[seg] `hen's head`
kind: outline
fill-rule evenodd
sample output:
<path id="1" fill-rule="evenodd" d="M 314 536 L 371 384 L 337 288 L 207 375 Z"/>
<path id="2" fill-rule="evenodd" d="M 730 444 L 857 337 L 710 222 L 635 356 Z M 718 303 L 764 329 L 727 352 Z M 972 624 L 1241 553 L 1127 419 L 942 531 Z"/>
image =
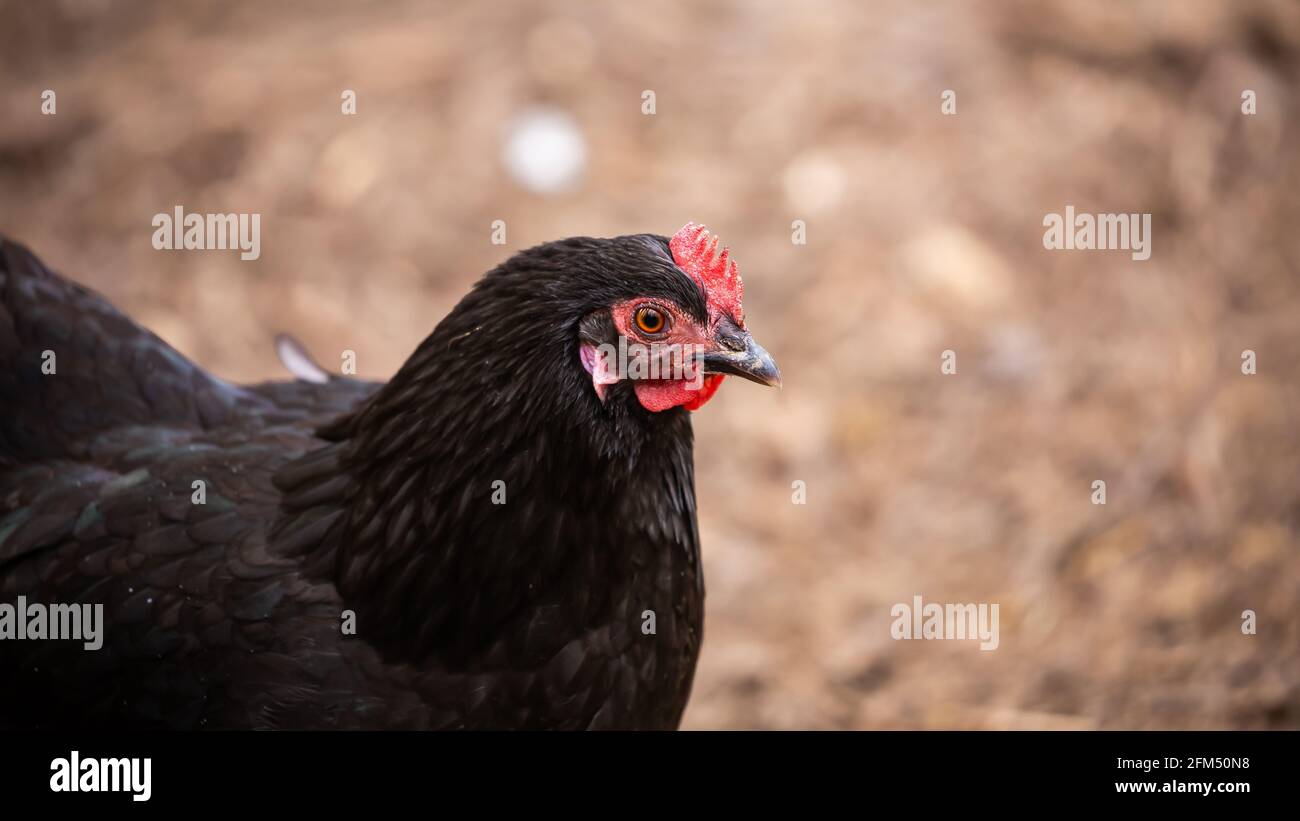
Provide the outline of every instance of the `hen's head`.
<path id="1" fill-rule="evenodd" d="M 607 238 L 578 237 L 548 243 L 520 252 L 482 277 L 365 408 L 332 428 L 330 436 L 352 435 L 349 431 L 369 431 L 379 452 L 398 452 L 419 436 L 472 450 L 481 438 L 504 450 L 515 440 L 533 437 L 541 424 L 559 431 L 592 430 L 604 450 L 640 433 L 652 436 L 678 424 L 682 409 L 696 410 L 711 398 L 725 375 L 735 375 L 766 385 L 780 385 L 780 374 L 771 356 L 748 334 L 741 304 L 741 282 L 734 262 L 705 229 L 690 223 L 671 238 L 647 234 Z M 610 425 L 589 424 L 603 417 Z"/>
<path id="2" fill-rule="evenodd" d="M 669 239 L 653 236 L 626 237 L 609 241 L 614 255 L 629 254 L 628 267 L 615 271 L 597 272 L 595 279 L 613 278 L 592 288 L 604 297 L 601 304 L 583 314 L 577 328 L 577 359 L 590 378 L 592 392 L 603 403 L 633 399 L 645 410 L 656 413 L 680 407 L 695 411 L 713 396 L 726 374 L 739 376 L 766 385 L 780 385 L 780 373 L 773 359 L 746 330 L 742 303 L 743 285 L 731 254 L 703 227 L 690 222 Z"/>

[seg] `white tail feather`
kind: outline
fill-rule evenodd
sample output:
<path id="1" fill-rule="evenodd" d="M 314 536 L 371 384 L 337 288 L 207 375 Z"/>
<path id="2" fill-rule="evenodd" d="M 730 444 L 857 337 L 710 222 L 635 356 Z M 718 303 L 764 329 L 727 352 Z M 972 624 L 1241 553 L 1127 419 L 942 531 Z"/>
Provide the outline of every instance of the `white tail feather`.
<path id="1" fill-rule="evenodd" d="M 294 338 L 286 334 L 278 334 L 275 343 L 277 354 L 284 367 L 294 376 L 301 380 L 317 384 L 323 384 L 329 382 L 330 376 L 319 364 L 315 362 L 303 346 Z"/>

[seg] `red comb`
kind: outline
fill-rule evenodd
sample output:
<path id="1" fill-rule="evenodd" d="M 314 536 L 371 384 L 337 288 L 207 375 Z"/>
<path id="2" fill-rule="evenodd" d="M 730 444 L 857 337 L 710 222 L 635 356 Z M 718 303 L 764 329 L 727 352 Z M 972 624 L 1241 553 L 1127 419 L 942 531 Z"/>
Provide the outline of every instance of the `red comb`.
<path id="1" fill-rule="evenodd" d="M 718 239 L 703 226 L 688 221 L 670 240 L 670 249 L 675 262 L 703 289 L 710 307 L 710 314 L 716 308 L 729 313 L 736 322 L 744 324 L 741 303 L 743 296 L 743 283 L 738 273 L 736 263 L 729 258 L 729 249 L 724 247 L 721 254 L 717 255 Z"/>

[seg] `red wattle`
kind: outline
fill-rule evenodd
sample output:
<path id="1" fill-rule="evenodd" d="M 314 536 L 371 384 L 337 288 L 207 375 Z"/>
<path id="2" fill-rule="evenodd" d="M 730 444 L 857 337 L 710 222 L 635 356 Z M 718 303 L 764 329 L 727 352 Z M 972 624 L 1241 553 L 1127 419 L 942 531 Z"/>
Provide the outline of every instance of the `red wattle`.
<path id="1" fill-rule="evenodd" d="M 634 388 L 639 402 L 649 411 L 660 412 L 680 405 L 691 411 L 697 410 L 713 397 L 724 377 L 716 374 L 706 376 L 698 389 L 692 388 L 689 382 L 682 380 L 659 381 L 643 380 L 634 383 Z"/>

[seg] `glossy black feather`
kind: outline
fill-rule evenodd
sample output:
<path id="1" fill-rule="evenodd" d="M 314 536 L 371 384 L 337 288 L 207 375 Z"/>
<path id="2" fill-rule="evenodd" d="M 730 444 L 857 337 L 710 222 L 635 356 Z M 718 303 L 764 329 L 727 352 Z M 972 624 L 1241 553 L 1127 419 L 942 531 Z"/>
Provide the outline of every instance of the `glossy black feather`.
<path id="1" fill-rule="evenodd" d="M 677 726 L 687 699 L 701 639 L 703 594 L 693 483 L 691 427 L 686 411 L 645 412 L 622 382 L 602 405 L 576 355 L 581 320 L 622 298 L 659 295 L 702 317 L 704 296 L 671 261 L 664 238 L 645 235 L 607 240 L 576 238 L 528 250 L 486 275 L 384 386 L 342 379 L 236 387 L 212 378 L 86 290 L 56 276 L 19 245 L 0 242 L 0 601 L 103 602 L 108 633 L 102 651 L 85 651 L 78 642 L 0 641 L 0 726 L 547 728 L 668 728 Z M 45 350 L 58 354 L 56 375 L 40 372 Z M 357 635 L 341 633 L 343 611 L 355 612 Z M 206 505 L 192 504 L 194 481 L 206 482 Z M 496 481 L 505 482 L 506 504 L 492 504 Z M 642 632 L 645 611 L 654 611 L 655 634 Z"/>

